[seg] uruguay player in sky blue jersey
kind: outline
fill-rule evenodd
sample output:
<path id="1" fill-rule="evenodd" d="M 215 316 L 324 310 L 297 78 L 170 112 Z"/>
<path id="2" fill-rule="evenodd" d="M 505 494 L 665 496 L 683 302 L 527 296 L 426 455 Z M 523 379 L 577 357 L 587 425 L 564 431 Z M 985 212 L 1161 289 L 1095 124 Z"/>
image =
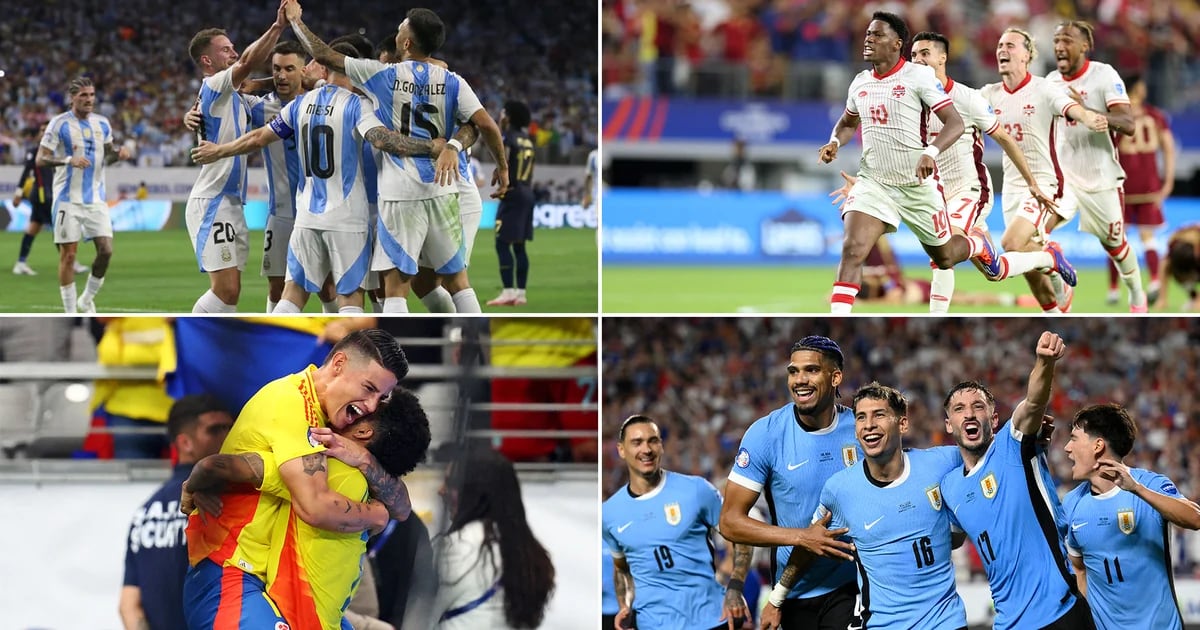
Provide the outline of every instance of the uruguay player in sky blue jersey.
<path id="1" fill-rule="evenodd" d="M 962 544 L 963 536 L 960 531 L 952 538 L 948 509 L 944 509 L 939 485 L 944 474 L 964 463 L 957 447 L 950 446 L 923 450 L 904 449 L 902 435 L 908 431 L 907 400 L 898 390 L 874 382 L 859 389 L 854 396 L 855 428 L 865 459 L 854 466 L 835 473 L 824 485 L 813 523 L 831 517 L 830 527 L 846 527 L 855 546 L 863 628 L 896 628 L 942 630 L 966 628 L 966 611 L 955 586 L 955 571 L 950 555 L 952 548 Z M 795 550 L 769 605 L 763 610 L 764 628 L 776 628 L 779 618 L 777 605 L 811 558 L 801 549 Z"/>
<path id="2" fill-rule="evenodd" d="M 1054 630 L 1094 629 L 1092 618 L 1071 574 L 1059 530 L 1062 514 L 1039 447 L 1039 433 L 1049 400 L 1056 362 L 1065 354 L 1066 346 L 1058 335 L 1044 331 L 1037 342 L 1035 363 L 1029 378 L 1026 398 L 1017 405 L 1008 424 L 993 436 L 998 418 L 993 395 L 983 386 L 973 382 L 960 383 L 951 390 L 945 401 L 947 431 L 955 437 L 964 461 L 964 468 L 947 472 L 941 484 L 944 504 L 951 509 L 952 522 L 962 529 L 975 546 L 986 570 L 996 611 L 995 630 L 1042 628 Z"/>
<path id="3" fill-rule="evenodd" d="M 1152 628 L 1164 630 L 1182 630 L 1182 620 L 1172 577 L 1169 523 L 1192 530 L 1200 529 L 1200 506 L 1182 496 L 1169 478 L 1147 470 L 1127 467 L 1123 461 L 1132 449 L 1137 436 L 1137 427 L 1124 408 L 1111 403 L 1084 408 L 1076 414 L 1066 452 L 1072 463 L 1072 479 L 1083 482 L 1062 500 L 1069 531 L 1066 540 L 1068 553 L 1076 572 L 1080 591 L 1085 594 L 1098 628 Z"/>
<path id="4" fill-rule="evenodd" d="M 658 427 L 649 417 L 634 415 L 624 422 L 618 435 L 618 452 L 627 465 L 630 481 L 605 501 L 602 507 L 602 537 L 613 556 L 616 597 L 620 608 L 612 626 L 618 630 L 631 621 L 631 612 L 636 611 L 637 628 L 661 630 L 696 630 L 726 628 L 733 630 L 737 618 L 750 616 L 744 599 L 734 583 L 727 594 L 716 580 L 716 553 L 710 534 L 717 526 L 722 501 L 716 489 L 704 478 L 669 472 L 660 467 L 663 447 Z M 736 545 L 734 574 L 744 576 L 752 556 Z"/>
<path id="5" fill-rule="evenodd" d="M 850 543 L 838 539 L 847 529 L 827 530 L 819 524 L 809 525 L 825 481 L 835 473 L 855 464 L 860 459 L 852 410 L 837 404 L 837 386 L 842 382 L 843 354 L 835 341 L 822 336 L 808 336 L 793 344 L 789 356 L 787 385 L 792 401 L 752 424 L 744 436 L 729 477 L 721 517 L 721 534 L 733 542 L 763 546 L 776 546 L 771 579 L 778 580 L 794 546 L 799 546 L 820 557 L 790 592 L 782 608 L 784 629 L 844 630 L 851 619 L 857 593 L 853 564 L 841 560 L 852 560 Z M 748 513 L 764 492 L 769 510 L 769 524 L 752 519 Z"/>

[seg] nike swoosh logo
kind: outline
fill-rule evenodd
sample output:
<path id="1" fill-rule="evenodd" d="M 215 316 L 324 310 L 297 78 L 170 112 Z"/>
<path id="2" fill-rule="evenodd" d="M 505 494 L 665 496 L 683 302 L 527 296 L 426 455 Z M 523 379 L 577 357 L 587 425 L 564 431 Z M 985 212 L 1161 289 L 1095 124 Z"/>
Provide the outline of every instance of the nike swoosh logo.
<path id="1" fill-rule="evenodd" d="M 616 528 L 617 533 L 623 533 L 628 527 L 632 525 L 632 521 L 630 521 L 623 525 Z"/>
<path id="2" fill-rule="evenodd" d="M 881 521 L 884 517 L 882 516 L 870 523 L 865 524 L 864 527 L 867 530 L 871 529 L 872 527 Z"/>
<path id="3" fill-rule="evenodd" d="M 1075 531 L 1084 526 L 1088 524 L 1088 522 L 1082 522 L 1084 523 L 1073 524 L 1072 527 L 1072 531 Z"/>
<path id="4" fill-rule="evenodd" d="M 797 464 L 793 464 L 795 465 L 789 464 L 787 466 L 788 471 L 794 470 L 808 463 L 809 459 L 804 461 Z"/>

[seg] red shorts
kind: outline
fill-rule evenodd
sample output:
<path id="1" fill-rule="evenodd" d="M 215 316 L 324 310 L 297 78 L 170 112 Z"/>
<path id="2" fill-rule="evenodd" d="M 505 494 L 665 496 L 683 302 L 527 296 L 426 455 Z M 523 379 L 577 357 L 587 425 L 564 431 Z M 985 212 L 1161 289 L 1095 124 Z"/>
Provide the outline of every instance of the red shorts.
<path id="1" fill-rule="evenodd" d="M 1126 203 L 1124 207 L 1124 223 L 1127 225 L 1157 227 L 1162 226 L 1165 222 L 1161 204 L 1157 203 L 1152 203 L 1132 204 Z"/>
<path id="2" fill-rule="evenodd" d="M 575 404 L 594 403 L 596 399 L 597 378 L 593 376 L 579 379 L 548 379 L 498 378 L 492 380 L 492 403 L 562 403 Z M 520 430 L 546 429 L 598 431 L 599 421 L 598 411 L 493 411 L 491 416 L 493 430 Z M 500 442 L 499 451 L 512 461 L 543 460 L 550 456 L 562 441 L 551 438 L 516 438 L 506 437 Z M 597 366 L 597 354 L 592 354 L 577 362 L 574 366 Z M 592 438 L 569 438 L 572 445 L 597 440 Z"/>

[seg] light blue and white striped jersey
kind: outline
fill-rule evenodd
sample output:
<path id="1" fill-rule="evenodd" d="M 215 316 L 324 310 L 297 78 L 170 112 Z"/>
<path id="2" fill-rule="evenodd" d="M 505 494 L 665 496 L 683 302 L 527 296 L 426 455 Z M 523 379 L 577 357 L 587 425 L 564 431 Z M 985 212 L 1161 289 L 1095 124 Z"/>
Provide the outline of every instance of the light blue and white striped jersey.
<path id="1" fill-rule="evenodd" d="M 637 615 L 638 627 L 662 630 L 692 630 L 713 628 L 720 623 L 724 590 L 715 579 L 715 550 L 709 532 L 717 527 L 721 506 L 721 497 L 715 488 L 703 478 L 664 471 L 661 484 L 645 494 L 634 497 L 626 484 L 602 505 L 602 538 L 615 558 L 626 558 L 634 583 L 633 608 Z"/>
<path id="2" fill-rule="evenodd" d="M 347 57 L 345 61 L 345 70 L 355 86 L 361 88 L 372 101 L 380 119 L 389 129 L 411 137 L 423 139 L 452 139 L 460 120 L 469 120 L 482 106 L 470 86 L 459 76 L 438 66 L 423 62 L 406 61 L 398 64 L 385 64 L 371 59 L 356 59 Z M 386 153 L 380 183 L 380 198 L 385 201 L 431 199 L 456 193 L 456 185 L 439 186 L 435 181 L 435 160 L 428 156 L 399 157 Z"/>
<path id="3" fill-rule="evenodd" d="M 234 141 L 246 132 L 249 119 L 249 112 L 244 99 L 231 83 L 232 67 L 203 79 L 199 96 L 200 110 L 202 115 L 201 128 L 202 138 L 210 142 L 220 144 Z M 225 196 L 244 204 L 247 184 L 246 156 L 239 155 L 203 165 L 190 194 L 190 198 L 208 199 Z"/>
<path id="4" fill-rule="evenodd" d="M 809 431 L 800 426 L 794 404 L 789 403 L 751 424 L 744 435 L 728 481 L 764 494 L 769 510 L 771 524 L 782 527 L 803 528 L 809 525 L 826 481 L 834 474 L 858 462 L 862 455 L 856 436 L 853 410 L 843 406 L 836 406 L 834 423 L 825 429 Z M 855 580 L 854 564 L 826 558 L 816 558 L 788 595 L 789 599 L 818 597 L 851 583 Z M 773 563 L 773 580 L 777 581 L 791 553 L 791 547 L 777 547 Z"/>
<path id="5" fill-rule="evenodd" d="M 957 445 L 923 450 L 903 451 L 904 471 L 896 480 L 885 483 L 872 479 L 863 461 L 830 477 L 821 493 L 820 504 L 813 516 L 813 523 L 832 513 L 830 528 L 849 528 L 859 570 L 858 576 L 865 628 L 903 628 L 937 630 L 967 626 L 965 607 L 955 587 L 955 570 L 951 558 L 951 527 L 948 509 L 943 509 L 940 482 L 945 473 L 963 465 Z"/>
<path id="6" fill-rule="evenodd" d="M 300 160 L 295 138 L 291 137 L 280 142 L 272 142 L 262 149 L 266 170 L 269 195 L 269 215 L 282 218 L 295 219 L 295 198 L 302 175 Z M 249 108 L 252 128 L 256 129 L 265 126 L 278 115 L 286 104 L 282 102 L 277 93 L 272 92 L 265 97 L 245 96 Z"/>
<path id="7" fill-rule="evenodd" d="M 77 118 L 71 109 L 51 119 L 39 144 L 52 152 L 55 157 L 86 157 L 91 163 L 87 168 L 77 168 L 69 164 L 56 167 L 54 179 L 54 200 L 78 204 L 103 203 L 106 199 L 104 172 L 105 146 L 112 143 L 111 125 L 106 117 L 92 112 L 85 121 Z"/>
<path id="8" fill-rule="evenodd" d="M 943 500 L 951 511 L 952 522 L 965 532 L 978 551 L 987 575 L 996 610 L 994 629 L 1001 630 L 1045 627 L 1065 615 L 1075 603 L 1075 582 L 1058 528 L 1062 519 L 1054 485 L 1044 468 L 1045 462 L 1039 451 L 1037 434 L 1025 435 L 1018 432 L 1010 419 L 998 432 L 984 455 L 970 471 L 960 468 L 946 473 L 941 485 Z"/>
<path id="9" fill-rule="evenodd" d="M 1169 543 L 1170 529 L 1164 517 L 1147 502 L 1133 494 L 1116 487 L 1103 494 L 1092 494 L 1090 482 L 1083 482 L 1066 496 L 1063 505 L 1069 528 L 1066 539 L 1068 553 L 1083 558 L 1087 576 L 1087 599 L 1098 628 L 1152 628 L 1166 630 L 1181 630 L 1182 622 L 1173 583 Z M 1182 498 L 1176 486 L 1165 476 L 1144 469 L 1130 468 L 1132 477 L 1147 489 L 1174 498 Z"/>
<path id="10" fill-rule="evenodd" d="M 597 150 L 594 149 L 589 152 L 586 162 L 585 175 L 591 175 L 591 181 L 593 205 L 599 199 L 600 189 L 600 177 Z"/>
<path id="11" fill-rule="evenodd" d="M 372 112 L 368 101 L 348 90 L 328 84 L 296 99 L 284 107 L 280 115 L 269 123 L 279 137 L 286 139 L 295 137 L 300 155 L 300 163 L 305 177 L 298 188 L 295 226 L 330 231 L 367 232 L 368 212 L 366 190 L 363 178 L 363 135 L 368 129 L 383 126 Z"/>

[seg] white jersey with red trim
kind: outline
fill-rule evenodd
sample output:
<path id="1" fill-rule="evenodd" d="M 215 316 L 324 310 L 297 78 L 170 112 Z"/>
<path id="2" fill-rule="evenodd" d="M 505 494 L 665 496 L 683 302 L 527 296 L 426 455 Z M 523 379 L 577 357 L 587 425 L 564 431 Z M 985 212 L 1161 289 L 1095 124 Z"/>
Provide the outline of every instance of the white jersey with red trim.
<path id="1" fill-rule="evenodd" d="M 980 93 L 991 106 L 1002 127 L 1017 142 L 1040 188 L 1057 198 L 1062 196 L 1063 179 L 1055 143 L 1056 139 L 1055 117 L 1064 116 L 1067 108 L 1076 104 L 1068 95 L 1057 90 L 1044 78 L 1028 74 L 1023 81 L 1011 92 L 1003 83 L 988 84 L 980 89 Z M 1029 186 L 1006 154 L 1003 158 L 1003 167 L 1005 191 L 1012 187 L 1023 190 Z"/>
<path id="2" fill-rule="evenodd" d="M 1099 191 L 1117 187 L 1125 178 L 1125 173 L 1119 162 L 1115 146 L 1110 132 L 1099 133 L 1091 131 L 1087 126 L 1072 120 L 1063 119 L 1057 122 L 1058 143 L 1064 174 L 1068 183 L 1076 189 L 1087 191 Z M 1105 112 L 1113 105 L 1130 104 L 1123 80 L 1111 65 L 1086 59 L 1079 72 L 1069 78 L 1056 71 L 1049 74 L 1046 79 L 1056 89 L 1068 95 L 1068 86 L 1079 92 L 1086 107 L 1094 111 Z"/>
<path id="3" fill-rule="evenodd" d="M 938 81 L 933 70 L 926 66 L 907 62 L 903 59 L 885 75 L 878 75 L 872 70 L 864 70 L 851 82 L 846 107 L 847 112 L 861 118 L 863 150 L 859 173 L 869 176 L 877 182 L 897 186 L 916 186 L 921 184 L 916 175 L 917 163 L 927 142 L 926 108 L 935 112 L 952 105 L 952 101 Z"/>
<path id="4" fill-rule="evenodd" d="M 963 121 L 966 129 L 957 141 L 948 149 L 940 153 L 936 161 L 940 179 L 946 192 L 977 189 L 985 196 L 993 189 L 989 171 L 983 161 L 983 135 L 993 133 L 1000 125 L 991 107 L 977 90 L 948 78 L 946 89 Z M 945 125 L 936 115 L 929 113 L 928 118 L 929 140 L 931 144 Z"/>

